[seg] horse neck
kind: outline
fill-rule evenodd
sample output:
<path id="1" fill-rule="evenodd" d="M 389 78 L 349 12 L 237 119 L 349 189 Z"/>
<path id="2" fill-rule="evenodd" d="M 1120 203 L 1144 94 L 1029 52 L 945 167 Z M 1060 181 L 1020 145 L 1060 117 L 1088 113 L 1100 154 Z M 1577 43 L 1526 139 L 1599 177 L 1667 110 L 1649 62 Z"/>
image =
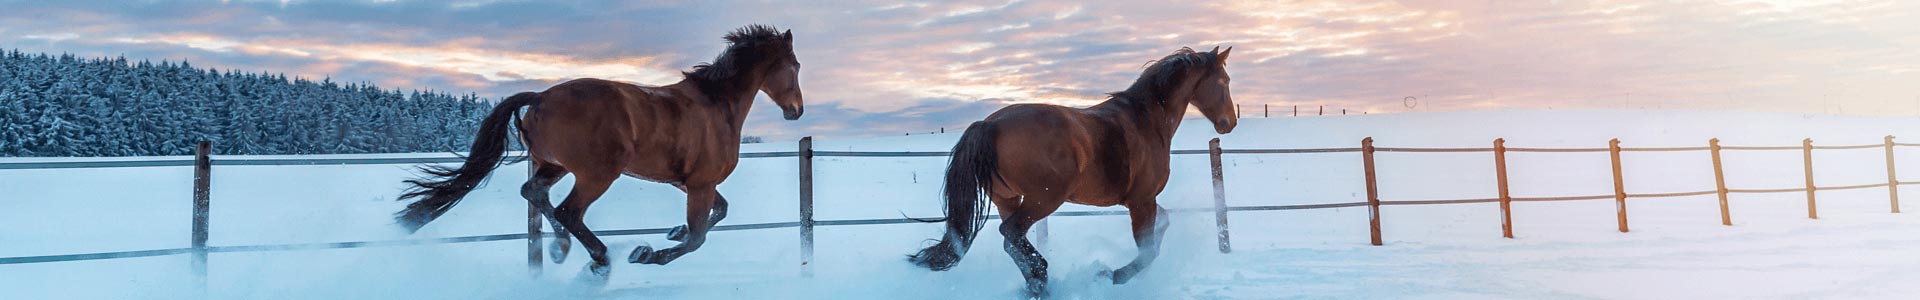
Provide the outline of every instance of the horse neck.
<path id="1" fill-rule="evenodd" d="M 1105 114 L 1122 117 L 1116 118 L 1120 126 L 1125 127 L 1128 131 L 1144 133 L 1143 137 L 1149 137 L 1157 144 L 1170 145 L 1172 136 L 1177 130 L 1188 108 L 1187 102 L 1179 98 L 1162 95 L 1146 95 L 1128 92 L 1114 97 L 1089 109 Z M 1124 99 L 1120 97 L 1132 97 L 1132 99 Z"/>
<path id="2" fill-rule="evenodd" d="M 722 117 L 736 133 L 742 128 L 761 84 L 759 72 L 748 72 L 739 74 L 726 79 L 735 81 L 716 85 L 725 88 L 718 90 L 711 91 L 701 90 L 709 105 L 704 107 L 710 108 L 710 112 Z M 706 84 L 693 83 L 697 86 L 702 86 Z"/>

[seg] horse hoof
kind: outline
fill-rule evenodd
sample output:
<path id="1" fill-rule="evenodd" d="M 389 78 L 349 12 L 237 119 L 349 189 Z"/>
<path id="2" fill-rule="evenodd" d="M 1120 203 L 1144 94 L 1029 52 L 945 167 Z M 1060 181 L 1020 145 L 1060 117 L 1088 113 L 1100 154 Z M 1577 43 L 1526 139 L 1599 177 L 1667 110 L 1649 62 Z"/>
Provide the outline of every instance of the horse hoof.
<path id="1" fill-rule="evenodd" d="M 610 272 L 611 268 L 609 264 L 596 263 L 589 266 L 592 273 L 597 276 L 602 277 L 606 277 L 610 276 Z"/>
<path id="2" fill-rule="evenodd" d="M 556 264 L 564 263 L 570 250 L 571 241 L 569 239 L 561 238 L 549 244 L 548 252 L 551 260 Z"/>
<path id="3" fill-rule="evenodd" d="M 1025 293 L 1028 296 L 1034 299 L 1048 299 L 1050 295 L 1047 288 L 1047 283 L 1043 280 L 1035 281 L 1029 279 Z"/>
<path id="4" fill-rule="evenodd" d="M 643 245 L 636 247 L 630 255 L 628 259 L 630 263 L 644 263 L 650 261 L 654 255 L 654 249 L 649 245 Z"/>
<path id="5" fill-rule="evenodd" d="M 592 264 L 591 263 L 578 272 L 577 276 L 572 279 L 571 284 L 573 288 L 598 289 L 605 286 L 609 281 L 611 266 Z"/>
<path id="6" fill-rule="evenodd" d="M 1113 272 L 1110 274 L 1113 284 L 1118 285 L 1122 285 L 1127 283 L 1135 275 L 1137 275 L 1137 272 L 1128 272 L 1131 270 L 1125 269 Z"/>
<path id="7" fill-rule="evenodd" d="M 687 225 L 680 225 L 670 229 L 667 233 L 667 239 L 673 241 L 684 241 L 686 234 Z"/>

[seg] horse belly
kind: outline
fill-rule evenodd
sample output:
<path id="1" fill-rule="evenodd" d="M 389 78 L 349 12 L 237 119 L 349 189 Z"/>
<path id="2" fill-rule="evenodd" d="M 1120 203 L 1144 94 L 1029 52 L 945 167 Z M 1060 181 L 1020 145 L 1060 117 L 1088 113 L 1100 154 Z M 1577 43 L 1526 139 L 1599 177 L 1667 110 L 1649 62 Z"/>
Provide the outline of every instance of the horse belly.
<path id="1" fill-rule="evenodd" d="M 1124 197 L 1122 197 L 1123 191 L 1117 187 L 1102 183 L 1096 178 L 1103 178 L 1103 176 L 1081 176 L 1072 189 L 1075 193 L 1069 196 L 1068 201 L 1077 204 L 1101 207 L 1107 207 L 1121 204 Z"/>

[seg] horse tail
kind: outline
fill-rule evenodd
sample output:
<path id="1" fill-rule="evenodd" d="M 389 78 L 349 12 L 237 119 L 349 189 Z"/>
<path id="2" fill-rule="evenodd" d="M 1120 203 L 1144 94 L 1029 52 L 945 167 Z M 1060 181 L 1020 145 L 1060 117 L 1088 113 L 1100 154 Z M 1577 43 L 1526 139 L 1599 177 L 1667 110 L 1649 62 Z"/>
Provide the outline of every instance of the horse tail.
<path id="1" fill-rule="evenodd" d="M 938 244 L 928 247 L 909 257 L 909 261 L 936 271 L 944 271 L 957 264 L 969 248 L 976 235 L 987 220 L 985 195 L 990 195 L 993 182 L 997 175 L 997 150 L 994 143 L 997 133 L 994 124 L 988 121 L 981 121 L 970 124 L 952 150 L 952 156 L 946 173 L 943 191 L 946 208 L 944 220 L 947 225 L 947 233 Z"/>
<path id="2" fill-rule="evenodd" d="M 538 101 L 541 95 L 533 92 L 523 92 L 501 100 L 482 122 L 463 164 L 458 169 L 434 165 L 419 167 L 419 171 L 426 174 L 428 178 L 420 178 L 404 181 L 412 186 L 399 197 L 400 201 L 417 199 L 395 215 L 396 221 L 409 232 L 414 232 L 445 213 L 468 193 L 482 183 L 493 169 L 500 165 L 510 143 L 508 139 L 509 127 L 518 124 L 517 117 L 519 110 Z"/>

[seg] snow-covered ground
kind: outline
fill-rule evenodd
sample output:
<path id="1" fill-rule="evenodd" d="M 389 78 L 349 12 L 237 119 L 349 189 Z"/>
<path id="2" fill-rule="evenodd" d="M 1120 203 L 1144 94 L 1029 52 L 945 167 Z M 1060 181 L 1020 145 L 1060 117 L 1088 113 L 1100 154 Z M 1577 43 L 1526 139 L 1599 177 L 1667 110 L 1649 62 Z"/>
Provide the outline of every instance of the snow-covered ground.
<path id="1" fill-rule="evenodd" d="M 1123 217 L 1054 217 L 1045 251 L 1051 262 L 1056 299 L 1438 298 L 1442 299 L 1911 298 L 1920 293 L 1920 220 L 1914 213 L 1889 214 L 1886 189 L 1820 191 L 1820 220 L 1806 219 L 1804 193 L 1735 194 L 1732 206 L 1734 226 L 1721 226 L 1714 196 L 1629 200 L 1632 233 L 1616 232 L 1612 201 L 1518 203 L 1513 206 L 1516 239 L 1501 238 L 1497 204 L 1390 206 L 1382 210 L 1386 246 L 1369 246 L 1365 207 L 1231 214 L 1233 253 L 1215 251 L 1212 214 L 1175 214 L 1162 259 L 1135 281 L 1122 287 L 1099 283 L 1094 271 L 1128 261 L 1134 253 Z M 577 248 L 570 260 L 529 278 L 523 240 L 403 247 L 212 254 L 208 287 L 211 298 L 280 299 L 506 299 L 549 298 L 656 299 L 997 299 L 1014 297 L 1022 281 L 990 230 L 961 265 L 946 273 L 916 269 L 902 259 L 941 233 L 939 224 L 820 227 L 812 277 L 800 273 L 797 229 L 715 232 L 705 248 L 669 266 L 617 264 L 604 288 L 573 283 L 587 259 Z M 1788 146 L 1810 136 L 1820 145 L 1873 144 L 1890 134 L 1920 140 L 1920 118 L 1683 111 L 1494 111 L 1248 119 L 1222 141 L 1226 148 L 1357 147 L 1362 137 L 1373 136 L 1378 147 L 1490 147 L 1494 138 L 1506 137 L 1509 147 L 1605 147 L 1608 138 L 1620 137 L 1626 147 L 1699 147 L 1715 136 L 1725 145 Z M 379 240 L 524 232 L 525 205 L 515 192 L 526 168 L 511 164 L 442 219 L 412 237 L 399 232 L 389 218 L 408 165 L 222 166 L 214 168 L 211 243 L 216 246 Z M 188 246 L 191 172 L 186 166 L 99 169 L 0 170 L 0 257 L 174 248 Z M 938 185 L 945 158 L 821 157 L 815 163 L 818 220 L 867 219 L 939 215 Z M 0 299 L 197 298 L 186 255 L 0 266 Z M 1365 195 L 1358 153 L 1227 155 L 1228 202 L 1233 205 L 1280 205 L 1362 201 Z M 1377 160 L 1383 200 L 1484 198 L 1496 195 L 1490 153 L 1379 153 Z M 1515 197 L 1602 195 L 1613 193 L 1606 153 L 1509 153 L 1510 182 Z M 748 159 L 720 190 L 734 203 L 726 224 L 794 221 L 797 217 L 795 158 Z M 592 209 L 586 222 L 595 229 L 656 228 L 682 224 L 682 194 L 668 186 L 623 179 Z M 1711 190 L 1713 169 L 1704 152 L 1631 152 L 1624 157 L 1629 194 Z M 1794 188 L 1803 185 L 1798 151 L 1728 152 L 1725 161 L 1730 188 Z M 1823 186 L 1885 183 L 1883 152 L 1876 149 L 1817 151 L 1815 179 Z M 1174 177 L 1160 200 L 1170 207 L 1210 207 L 1212 194 L 1205 155 L 1175 156 Z M 815 141 L 818 150 L 945 151 L 958 134 Z M 1213 135 L 1202 122 L 1189 122 L 1175 141 L 1176 149 L 1202 149 Z M 658 235 L 606 237 L 616 258 L 640 244 L 673 245 Z M 1902 166 L 1920 166 L 1920 149 L 1902 147 L 1897 155 Z M 747 152 L 792 151 L 791 142 L 748 145 Z M 1066 210 L 1111 209 L 1069 205 Z"/>

